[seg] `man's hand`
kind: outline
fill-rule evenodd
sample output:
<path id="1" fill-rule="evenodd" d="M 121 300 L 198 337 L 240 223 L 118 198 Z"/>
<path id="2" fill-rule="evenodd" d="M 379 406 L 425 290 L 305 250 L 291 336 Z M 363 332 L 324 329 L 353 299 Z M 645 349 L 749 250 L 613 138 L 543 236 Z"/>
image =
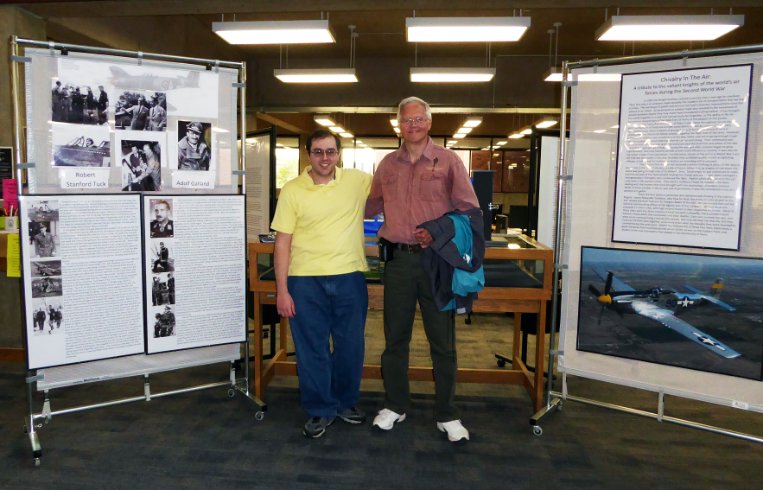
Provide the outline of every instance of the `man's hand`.
<path id="1" fill-rule="evenodd" d="M 291 296 L 288 292 L 283 293 L 277 293 L 277 311 L 280 316 L 288 318 L 293 318 L 296 314 L 294 302 Z"/>
<path id="2" fill-rule="evenodd" d="M 431 235 L 426 229 L 420 228 L 416 228 L 414 231 L 414 236 L 418 243 L 422 248 L 427 248 L 431 244 L 433 240 Z"/>

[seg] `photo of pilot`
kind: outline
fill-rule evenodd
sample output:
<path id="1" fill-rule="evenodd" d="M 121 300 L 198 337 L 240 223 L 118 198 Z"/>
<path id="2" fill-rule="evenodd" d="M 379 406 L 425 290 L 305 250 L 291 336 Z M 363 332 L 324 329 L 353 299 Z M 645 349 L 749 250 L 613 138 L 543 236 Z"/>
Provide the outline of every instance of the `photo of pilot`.
<path id="1" fill-rule="evenodd" d="M 206 142 L 211 134 L 211 124 L 207 123 L 192 121 L 178 121 L 178 170 L 197 170 L 206 171 L 210 170 L 211 154 L 211 148 Z"/>
<path id="2" fill-rule="evenodd" d="M 154 333 L 153 337 L 156 338 L 175 336 L 175 320 L 174 307 L 167 305 L 162 308 L 154 308 Z"/>
<path id="3" fill-rule="evenodd" d="M 153 199 L 150 201 L 151 209 L 151 213 L 154 217 L 150 224 L 150 238 L 164 238 L 173 237 L 174 227 L 172 217 L 172 208 L 171 199 Z"/>
<path id="4" fill-rule="evenodd" d="M 152 240 L 151 261 L 151 271 L 156 274 L 156 273 L 169 272 L 174 271 L 174 258 L 169 247 L 170 241 L 166 240 L 158 241 L 160 240 Z"/>

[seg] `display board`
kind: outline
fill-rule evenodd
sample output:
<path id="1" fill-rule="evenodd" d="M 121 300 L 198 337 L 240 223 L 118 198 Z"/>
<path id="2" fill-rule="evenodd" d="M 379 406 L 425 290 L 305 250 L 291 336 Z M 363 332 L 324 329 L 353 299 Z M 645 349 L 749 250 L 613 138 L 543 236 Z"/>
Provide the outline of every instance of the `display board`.
<path id="1" fill-rule="evenodd" d="M 536 239 L 547 246 L 554 247 L 555 242 L 556 216 L 556 203 L 557 199 L 556 186 L 558 179 L 559 145 L 560 137 L 543 135 L 540 138 L 540 155 L 538 179 L 538 190 L 537 211 L 538 209 Z"/>
<path id="2" fill-rule="evenodd" d="M 237 122 L 238 70 L 167 62 L 29 48 L 25 52 L 25 81 L 28 161 L 35 165 L 29 172 L 29 193 L 106 192 L 136 191 L 172 193 L 186 193 L 198 190 L 207 193 L 229 193 L 237 191 L 238 179 L 232 177 L 232 170 L 239 170 Z"/>
<path id="3" fill-rule="evenodd" d="M 105 196 L 101 195 L 41 195 L 37 196 L 20 196 L 22 253 L 24 280 L 27 356 L 30 369 L 75 363 L 144 352 L 143 329 L 142 245 L 140 226 L 140 200 L 138 195 Z"/>
<path id="4" fill-rule="evenodd" d="M 147 323 L 147 353 L 151 353 L 246 341 L 246 277 L 246 250 L 244 196 L 238 195 L 219 196 L 144 195 L 143 233 L 145 238 L 145 276 Z"/>
<path id="5" fill-rule="evenodd" d="M 752 65 L 746 65 L 668 70 L 622 75 L 613 241 L 660 244 L 738 250 L 748 127 Z"/>
<path id="6" fill-rule="evenodd" d="M 246 166 L 246 178 L 247 235 L 249 241 L 256 241 L 259 234 L 269 234 L 272 209 L 271 208 L 271 182 L 274 178 L 270 170 L 275 167 L 273 142 L 275 138 L 274 127 L 265 131 L 247 135 L 245 140 Z M 272 190 L 276 191 L 273 185 Z"/>
<path id="7" fill-rule="evenodd" d="M 754 346 L 760 337 L 751 337 L 752 349 L 736 333 L 727 335 L 724 330 L 749 321 L 759 326 L 759 316 L 744 309 L 757 307 L 758 300 L 748 294 L 760 289 L 741 274 L 719 271 L 737 259 L 763 259 L 763 198 L 763 143 L 760 130 L 763 111 L 763 53 L 746 53 L 572 69 L 570 136 L 564 173 L 571 175 L 563 205 L 561 262 L 563 274 L 559 368 L 566 373 L 709 402 L 763 412 L 763 385 L 756 371 L 763 345 Z M 682 292 L 692 302 L 692 287 L 705 295 L 715 279 L 722 278 L 728 293 L 720 298 L 738 311 L 733 313 L 713 304 L 703 306 L 701 317 L 674 315 L 697 329 L 706 339 L 703 344 L 718 342 L 742 355 L 728 360 L 651 317 L 635 314 L 617 315 L 610 303 L 602 308 L 608 272 L 621 277 L 637 292 L 652 288 Z M 693 142 L 713 134 L 703 145 L 709 155 L 701 155 L 694 170 L 705 172 L 705 181 L 694 176 L 683 184 L 666 189 L 653 174 L 645 177 L 643 167 L 630 175 L 622 164 L 634 156 L 623 156 L 623 147 L 635 141 L 662 166 L 657 155 L 667 155 L 667 168 L 688 166 L 684 155 L 658 153 L 660 138 L 634 139 L 637 120 L 632 111 L 621 115 L 621 93 L 628 83 L 631 93 L 622 95 L 623 107 L 641 111 L 658 106 L 664 127 L 681 122 L 683 132 L 692 132 Z M 714 127 L 685 123 L 686 100 L 697 101 L 697 86 L 674 92 L 675 103 L 658 104 L 642 85 L 676 76 L 680 73 L 720 83 L 720 94 L 736 94 L 725 109 L 711 110 Z M 673 227 L 663 219 L 688 219 L 691 223 L 719 226 L 708 222 L 722 216 L 723 222 L 738 222 L 738 227 L 697 239 L 694 229 L 688 234 L 685 227 Z M 656 252 L 676 254 L 672 266 L 684 262 L 695 267 L 672 274 L 665 264 L 636 267 L 627 265 L 633 251 L 639 261 Z M 583 262 L 584 246 L 605 250 L 611 266 L 596 276 Z M 625 215 L 633 216 L 639 223 L 662 222 L 653 240 L 642 229 L 635 235 L 624 234 Z M 700 186 L 712 179 L 725 181 L 719 194 L 724 206 L 717 208 L 708 203 L 709 188 L 688 191 L 688 181 Z M 625 196 L 634 184 L 646 199 L 655 194 L 660 209 L 652 209 L 648 201 L 634 206 Z M 698 256 L 717 257 L 722 267 L 704 267 Z M 670 348 L 646 345 L 658 338 L 670 341 Z M 626 347 L 639 355 L 617 356 L 628 341 L 634 344 Z M 579 75 L 594 73 L 610 81 L 594 81 Z M 687 357 L 698 356 L 704 360 L 698 364 L 684 362 Z M 729 364 L 748 363 L 746 369 L 726 369 Z M 679 197 L 684 194 L 693 195 L 685 206 Z M 706 146 L 713 140 L 720 145 L 713 152 Z M 610 300 L 617 297 L 615 286 L 610 285 Z M 732 187 L 734 191 L 734 210 L 729 207 Z M 703 273 L 714 268 L 719 272 L 717 277 Z M 600 322 L 616 330 L 599 330 Z M 744 105 L 748 104 L 749 121 L 744 118 Z M 749 97 L 745 96 L 745 82 L 749 80 Z M 752 328 L 749 324 L 738 331 L 743 333 Z M 646 185 L 641 178 L 659 183 Z M 707 102 L 718 107 L 718 99 Z M 677 198 L 670 207 L 664 203 Z M 635 152 L 639 145 L 626 148 Z M 661 301 L 670 296 L 659 294 Z"/>

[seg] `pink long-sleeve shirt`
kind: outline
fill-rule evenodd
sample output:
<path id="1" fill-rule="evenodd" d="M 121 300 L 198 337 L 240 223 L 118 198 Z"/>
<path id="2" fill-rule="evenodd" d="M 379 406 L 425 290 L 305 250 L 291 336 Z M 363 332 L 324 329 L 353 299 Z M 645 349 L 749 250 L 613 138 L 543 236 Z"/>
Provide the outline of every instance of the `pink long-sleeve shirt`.
<path id="1" fill-rule="evenodd" d="M 378 235 L 392 242 L 415 244 L 414 230 L 422 223 L 442 216 L 454 210 L 464 211 L 480 206 L 464 164 L 455 152 L 434 144 L 430 137 L 421 157 L 413 163 L 404 144 L 397 150 L 387 155 L 380 163 L 374 176 L 365 210 L 365 217 L 371 217 L 381 212 L 384 212 L 384 223 L 380 229 Z"/>

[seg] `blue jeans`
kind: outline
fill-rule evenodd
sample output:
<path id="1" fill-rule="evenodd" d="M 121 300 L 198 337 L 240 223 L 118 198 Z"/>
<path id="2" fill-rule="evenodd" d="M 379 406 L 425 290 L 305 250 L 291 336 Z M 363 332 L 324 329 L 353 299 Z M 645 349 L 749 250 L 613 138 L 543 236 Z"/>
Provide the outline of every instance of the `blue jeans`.
<path id="1" fill-rule="evenodd" d="M 364 275 L 360 272 L 328 276 L 288 276 L 288 289 L 294 301 L 296 315 L 289 321 L 296 351 L 301 405 L 310 417 L 334 417 L 342 410 L 355 406 L 358 402 L 364 358 L 364 334 L 368 305 L 368 293 Z"/>

